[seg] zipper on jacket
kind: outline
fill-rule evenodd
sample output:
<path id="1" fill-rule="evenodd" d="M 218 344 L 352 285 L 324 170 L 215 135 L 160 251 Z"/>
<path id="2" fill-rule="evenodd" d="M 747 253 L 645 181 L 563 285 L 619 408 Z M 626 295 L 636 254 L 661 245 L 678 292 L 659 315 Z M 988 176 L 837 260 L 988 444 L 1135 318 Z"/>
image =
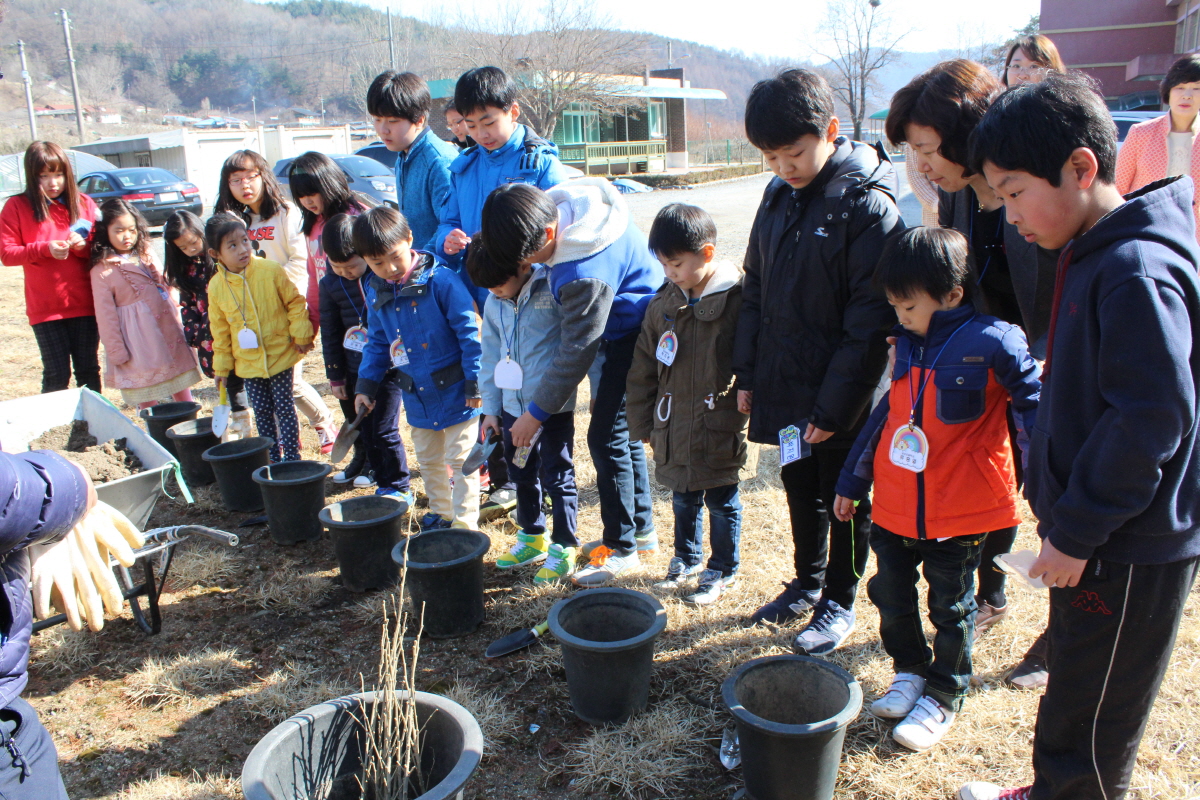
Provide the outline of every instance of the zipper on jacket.
<path id="1" fill-rule="evenodd" d="M 916 473 L 917 487 L 917 505 L 916 520 L 917 538 L 923 540 L 927 539 L 926 524 L 926 504 L 925 475 L 923 471 Z M 917 427 L 923 427 L 923 396 L 913 411 L 914 423 Z M 920 370 L 918 384 L 922 385 L 925 379 L 924 352 L 924 346 L 920 346 L 917 351 Z"/>

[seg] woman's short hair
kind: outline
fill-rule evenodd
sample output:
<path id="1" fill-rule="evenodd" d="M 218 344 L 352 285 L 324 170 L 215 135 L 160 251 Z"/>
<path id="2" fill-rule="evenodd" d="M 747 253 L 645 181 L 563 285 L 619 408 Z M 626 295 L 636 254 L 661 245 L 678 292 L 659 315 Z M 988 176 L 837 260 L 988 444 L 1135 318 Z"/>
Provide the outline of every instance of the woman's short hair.
<path id="1" fill-rule="evenodd" d="M 1056 46 L 1050 38 L 1040 34 L 1032 34 L 1017 38 L 1010 46 L 1004 62 L 1004 71 L 1002 77 L 1004 85 L 1008 86 L 1007 72 L 1010 63 L 1018 50 L 1022 51 L 1035 64 L 1051 71 L 1060 72 L 1066 72 L 1066 67 L 1059 54 Z"/>
<path id="2" fill-rule="evenodd" d="M 1170 92 L 1173 87 L 1186 83 L 1200 82 L 1200 54 L 1190 54 L 1182 57 L 1173 63 L 1160 84 L 1160 96 L 1164 104 L 1170 104 Z"/>

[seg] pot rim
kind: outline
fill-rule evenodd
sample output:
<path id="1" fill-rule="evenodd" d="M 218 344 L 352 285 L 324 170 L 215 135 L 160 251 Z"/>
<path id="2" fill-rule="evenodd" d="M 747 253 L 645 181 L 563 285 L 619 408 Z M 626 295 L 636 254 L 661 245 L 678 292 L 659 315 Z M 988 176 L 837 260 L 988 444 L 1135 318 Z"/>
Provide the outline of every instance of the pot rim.
<path id="1" fill-rule="evenodd" d="M 834 732 L 856 719 L 861 710 L 863 696 L 861 685 L 849 672 L 835 664 L 811 656 L 795 654 L 779 654 L 753 659 L 737 667 L 724 682 L 721 689 L 722 699 L 729 711 L 738 721 L 777 735 L 792 736 L 809 736 Z M 737 699 L 736 686 L 739 678 L 744 674 L 766 664 L 785 661 L 806 662 L 814 663 L 835 674 L 845 682 L 850 693 L 845 707 L 832 717 L 812 723 L 800 724 L 789 724 L 770 721 L 751 712 Z"/>
<path id="2" fill-rule="evenodd" d="M 602 587 L 578 592 L 555 603 L 548 616 L 549 629 L 560 644 L 588 652 L 611 653 L 637 648 L 655 639 L 665 630 L 667 623 L 666 611 L 657 598 L 643 592 L 619 587 Z M 597 642 L 580 638 L 568 632 L 562 627 L 560 616 L 564 608 L 572 602 L 576 602 L 604 595 L 611 595 L 633 597 L 646 602 L 654 613 L 654 619 L 645 632 L 626 639 L 610 642 Z"/>
<path id="3" fill-rule="evenodd" d="M 173 439 L 182 439 L 201 438 L 207 436 L 217 436 L 212 431 L 212 417 L 199 417 L 193 420 L 185 420 L 170 427 L 166 430 L 167 437 Z M 175 433 L 176 429 L 180 428 L 188 425 L 192 425 L 196 426 L 197 430 L 190 433 Z"/>
<path id="4" fill-rule="evenodd" d="M 318 515 L 321 522 L 325 527 L 333 529 L 341 528 L 348 529 L 360 528 L 378 525 L 401 516 L 408 511 L 407 503 L 393 497 L 377 495 L 364 495 L 350 498 L 323 506 Z M 365 505 L 365 501 L 386 501 L 396 504 L 396 508 L 388 511 L 380 516 L 361 520 L 337 521 L 332 518 L 331 507 L 355 503 Z"/>
<path id="5" fill-rule="evenodd" d="M 333 471 L 333 465 L 328 463 L 309 460 L 301 460 L 299 461 L 282 462 L 257 468 L 252 474 L 252 478 L 257 484 L 282 487 L 295 486 L 322 481 Z M 315 465 L 321 468 L 320 472 L 293 478 L 267 478 L 267 471 L 273 468 L 280 467 L 288 464 L 296 464 Z"/>
<path id="6" fill-rule="evenodd" d="M 218 462 L 234 460 L 250 456 L 269 449 L 275 446 L 275 441 L 269 437 L 249 437 L 217 444 L 202 453 L 203 460 L 211 462 Z M 256 442 L 255 447 L 228 454 L 223 453 L 214 455 L 213 450 L 224 446 L 237 444 L 244 442 Z"/>
<path id="7" fill-rule="evenodd" d="M 161 403 L 138 411 L 138 415 L 143 419 L 169 419 L 174 416 L 182 416 L 195 411 L 198 413 L 204 407 L 200 403 L 193 401 L 173 401 L 169 403 Z M 174 405 L 174 410 L 168 413 L 160 414 L 153 413 L 155 408 L 162 408 Z"/>
<path id="8" fill-rule="evenodd" d="M 407 536 L 393 547 L 391 555 L 393 560 L 403 568 L 413 569 L 430 572 L 454 568 L 473 560 L 479 559 L 489 550 L 491 545 L 490 538 L 484 532 L 461 528 L 444 528 Z M 474 534 L 478 537 L 476 547 L 467 554 L 451 560 L 439 562 L 415 561 L 408 560 L 405 554 L 406 545 L 411 541 L 420 537 L 444 535 L 448 534 L 459 535 L 464 533 Z"/>
<path id="9" fill-rule="evenodd" d="M 316 719 L 335 714 L 348 713 L 373 701 L 379 693 L 373 691 L 347 695 L 304 709 L 276 726 L 257 742 L 243 765 L 242 776 L 243 791 L 247 800 L 270 800 L 271 795 L 257 776 L 262 775 L 268 758 L 274 755 L 272 751 L 278 741 L 284 738 L 296 727 L 303 729 L 310 727 Z M 459 792 L 480 765 L 484 750 L 483 734 L 477 720 L 461 705 L 441 695 L 416 691 L 417 704 L 431 707 L 450 716 L 457 724 L 463 735 L 462 753 L 454 766 L 444 779 L 414 800 L 446 800 Z"/>

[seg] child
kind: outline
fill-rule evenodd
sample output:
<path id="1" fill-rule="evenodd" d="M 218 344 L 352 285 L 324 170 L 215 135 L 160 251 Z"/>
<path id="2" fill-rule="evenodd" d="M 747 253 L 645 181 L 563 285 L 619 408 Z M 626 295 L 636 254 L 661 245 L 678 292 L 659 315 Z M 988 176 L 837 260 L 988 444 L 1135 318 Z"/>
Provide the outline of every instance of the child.
<path id="1" fill-rule="evenodd" d="M 776 178 L 766 188 L 751 233 L 745 261 L 743 300 L 734 352 L 739 408 L 750 415 L 749 440 L 781 446 L 781 476 L 790 509 L 796 576 L 776 599 L 752 613 L 751 622 L 785 623 L 812 609 L 814 614 L 796 640 L 801 649 L 816 656 L 836 649 L 853 630 L 856 584 L 866 565 L 870 524 L 869 501 L 859 505 L 857 530 L 830 517 L 837 477 L 866 414 L 886 361 L 886 333 L 895 319 L 884 298 L 870 284 L 886 237 L 903 226 L 894 201 L 894 171 L 882 151 L 840 136 L 831 89 L 823 77 L 794 68 L 755 85 L 747 102 L 745 121 L 748 139 L 761 150 Z"/>
<path id="2" fill-rule="evenodd" d="M 667 280 L 648 305 L 628 379 L 627 409 L 631 439 L 649 441 L 654 452 L 657 480 L 673 491 L 675 552 L 660 587 L 673 589 L 699 573 L 696 589 L 684 597 L 685 603 L 709 605 L 736 584 L 742 509 L 738 485 L 747 456 L 746 433 L 747 416 L 738 410 L 732 371 L 733 338 L 742 302 L 742 276 L 739 267 L 727 261 L 715 261 L 716 226 L 707 211 L 694 206 L 673 203 L 659 211 L 649 233 L 649 247 L 664 267 Z M 703 568 L 703 507 L 709 508 L 712 556 Z"/>
<path id="3" fill-rule="evenodd" d="M 431 512 L 421 521 L 425 530 L 452 526 L 477 529 L 479 513 L 479 475 L 463 475 L 462 466 L 478 435 L 478 411 L 482 402 L 477 386 L 480 356 L 479 326 L 471 298 L 458 278 L 430 253 L 412 249 L 412 233 L 402 214 L 383 205 L 355 218 L 352 245 L 374 274 L 369 283 L 368 342 L 360 365 L 356 387 L 355 409 L 376 409 L 384 382 L 392 373 L 404 396 L 404 405 Z M 453 490 L 446 468 L 453 470 Z"/>
<path id="4" fill-rule="evenodd" d="M 1127 792 L 1140 740 L 1169 660 L 1200 557 L 1200 437 L 1196 423 L 1200 368 L 1200 301 L 1191 180 L 1186 177 L 1155 182 L 1123 199 L 1115 186 L 1116 130 L 1102 97 L 1087 76 L 1070 72 L 1002 94 L 978 125 L 972 141 L 972 165 L 1004 199 L 1009 222 L 1044 249 L 1065 247 L 1058 271 L 1042 392 L 1026 470 L 1027 497 L 1039 521 L 1041 553 L 1029 572 L 1050 587 L 1049 678 L 1034 731 L 1033 786 L 1005 790 L 991 783 L 970 783 L 959 791 L 960 800 L 1004 798 L 1122 798 Z"/>
<path id="5" fill-rule="evenodd" d="M 928 750 L 949 730 L 969 688 L 975 613 L 974 582 L 986 535 L 1020 523 L 1014 461 L 1008 430 L 1009 398 L 1023 443 L 1037 413 L 1040 368 L 1030 354 L 1022 329 L 976 311 L 968 295 L 969 247 L 966 237 L 952 229 L 917 227 L 892 240 L 884 250 L 875 280 L 898 315 L 896 354 L 890 392 L 883 397 L 858 437 L 838 480 L 833 514 L 842 522 L 852 522 L 856 502 L 863 500 L 874 482 L 873 523 L 869 536 L 879 569 L 868 585 L 868 595 L 880 612 L 880 637 L 897 673 L 887 692 L 870 706 L 875 716 L 903 720 L 893 729 L 893 739 L 914 751 Z M 928 582 L 929 619 L 937 630 L 931 652 L 921 625 L 917 568 Z"/>
<path id="6" fill-rule="evenodd" d="M 186 341 L 196 352 L 201 370 L 207 377 L 214 378 L 212 338 L 208 318 L 207 285 L 215 272 L 215 265 L 205 246 L 203 225 L 199 218 L 187 211 L 176 211 L 169 217 L 163 228 L 164 258 L 164 272 L 167 283 L 177 289 L 179 296 L 180 314 Z M 244 383 L 235 373 L 231 373 L 226 381 L 231 417 L 223 439 L 244 438 L 253 435 L 249 409 L 245 407 Z"/>
<path id="7" fill-rule="evenodd" d="M 370 280 L 366 263 L 354 250 L 352 242 L 353 216 L 338 214 L 325 223 L 321 244 L 331 270 L 320 281 L 322 346 L 332 393 L 339 399 L 345 419 L 352 420 L 356 415 L 354 399 L 363 352 L 368 339 L 368 286 Z M 359 427 L 360 436 L 354 442 L 354 457 L 346 468 L 332 477 L 335 483 L 353 482 L 356 489 L 377 486 L 375 494 L 399 497 L 410 507 L 413 503 L 406 457 L 398 426 L 401 394 L 394 371 L 389 371 L 381 381 L 375 397 L 378 408 L 363 419 Z"/>
<path id="8" fill-rule="evenodd" d="M 91 284 L 101 341 L 105 346 L 107 384 L 121 390 L 122 398 L 127 404 L 145 408 L 168 396 L 177 401 L 192 401 L 190 387 L 202 380 L 195 354 L 187 344 L 177 308 L 149 254 L 150 241 L 145 220 L 137 209 L 123 199 L 111 198 L 101 206 L 92 247 Z"/>
<path id="9" fill-rule="evenodd" d="M 449 141 L 460 151 L 475 145 L 475 141 L 467 135 L 463 116 L 458 111 L 454 103 L 454 99 L 452 97 L 446 104 L 443 109 L 446 125 L 453 138 Z"/>
<path id="10" fill-rule="evenodd" d="M 213 368 L 220 386 L 234 369 L 243 378 L 255 415 L 259 435 L 270 437 L 276 443 L 269 453 L 272 462 L 300 460 L 298 421 L 292 399 L 292 368 L 313 346 L 314 333 L 309 321 L 304 299 L 278 263 L 253 256 L 248 231 L 241 219 L 228 212 L 218 212 L 208 220 L 204 233 L 210 256 L 219 266 L 208 286 L 209 316 L 214 352 Z"/>
<path id="11" fill-rule="evenodd" d="M 602 542 L 582 548 L 590 563 L 571 577 L 574 584 L 586 587 L 602 586 L 639 563 L 639 550 L 652 551 L 656 545 L 643 443 L 629 437 L 625 405 L 627 377 L 647 304 L 663 281 L 662 267 L 650 252 L 644 235 L 636 228 L 621 194 L 604 178 L 583 178 L 545 192 L 527 184 L 505 184 L 492 192 L 482 210 L 481 233 L 491 260 L 510 269 L 520 265 L 546 264 L 551 294 L 562 309 L 562 336 L 549 368 L 543 373 L 524 413 L 509 428 L 514 447 L 529 446 L 534 435 L 555 410 L 562 408 L 589 371 L 602 340 L 607 344 L 587 437 L 588 447 L 596 470 L 603 528 Z"/>
<path id="12" fill-rule="evenodd" d="M 309 284 L 307 254 L 301 215 L 285 198 L 283 191 L 265 158 L 253 150 L 240 150 L 228 157 L 222 166 L 218 198 L 214 208 L 215 212 L 227 211 L 241 217 L 246 224 L 255 256 L 278 263 L 302 297 L 307 297 Z M 293 399 L 297 409 L 302 412 L 316 431 L 322 454 L 330 453 L 336 436 L 332 414 L 316 390 L 303 379 L 303 366 L 301 358 L 293 369 Z"/>
<path id="13" fill-rule="evenodd" d="M 439 213 L 445 202 L 450 189 L 450 164 L 458 154 L 458 148 L 434 135 L 428 123 L 432 101 L 426 82 L 411 72 L 399 73 L 389 70 L 377 76 L 368 89 L 367 108 L 377 134 L 388 150 L 398 153 L 395 165 L 396 189 L 401 211 L 410 226 L 417 249 L 427 251 L 432 249 L 439 222 Z"/>
<path id="14" fill-rule="evenodd" d="M 508 434 L 517 418 L 524 414 L 561 345 L 562 310 L 552 296 L 546 267 L 523 264 L 500 264 L 492 260 L 478 238 L 466 261 L 473 284 L 487 287 L 492 295 L 484 306 L 482 329 L 481 389 L 483 397 L 482 437 L 503 432 L 508 475 L 516 483 L 517 542 L 495 562 L 500 569 L 543 563 L 534 578 L 535 585 L 563 580 L 574 572 L 580 544 L 576 536 L 578 503 L 573 458 L 575 391 L 542 423 L 540 436 L 532 446 L 518 451 Z M 544 492 L 553 499 L 553 531 L 548 537 L 542 504 Z"/>
<path id="15" fill-rule="evenodd" d="M 301 229 L 306 241 L 307 257 L 306 267 L 307 281 L 306 302 L 311 323 L 316 331 L 320 323 L 320 294 L 318 286 L 326 271 L 325 255 L 321 248 L 321 233 L 327 219 L 339 214 L 359 214 L 364 208 L 351 190 L 344 172 L 333 160 L 323 153 L 305 152 L 289 165 L 289 188 L 301 209 Z"/>

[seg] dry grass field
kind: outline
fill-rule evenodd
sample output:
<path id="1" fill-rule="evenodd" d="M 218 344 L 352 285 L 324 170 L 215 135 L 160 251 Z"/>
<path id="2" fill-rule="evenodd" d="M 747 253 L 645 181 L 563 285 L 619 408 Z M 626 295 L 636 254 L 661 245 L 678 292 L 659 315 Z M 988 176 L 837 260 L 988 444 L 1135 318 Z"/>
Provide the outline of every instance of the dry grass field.
<path id="1" fill-rule="evenodd" d="M 97 634 L 55 631 L 36 637 L 28 696 L 55 738 L 70 797 L 121 800 L 238 798 L 241 765 L 255 742 L 282 718 L 316 701 L 359 688 L 361 676 L 374 676 L 378 649 L 379 595 L 353 595 L 341 587 L 329 541 L 279 548 L 261 527 L 244 530 L 243 545 L 233 552 L 189 541 L 180 548 L 163 609 L 163 633 L 147 638 L 124 615 Z M 569 588 L 529 589 L 531 573 L 487 571 L 487 621 L 471 637 L 423 643 L 418 688 L 450 694 L 480 715 L 490 747 L 465 796 L 493 800 L 626 797 L 726 800 L 741 786 L 740 775 L 720 767 L 714 749 L 731 718 L 720 708 L 719 685 L 736 665 L 759 655 L 788 652 L 796 629 L 743 629 L 739 622 L 789 578 L 792 548 L 774 448 L 761 450 L 756 478 L 745 485 L 741 579 L 736 590 L 713 607 L 697 610 L 663 594 L 670 623 L 658 644 L 649 711 L 618 728 L 593 729 L 571 715 L 557 647 L 551 641 L 492 663 L 481 657 L 487 643 L 517 628 L 536 624 Z M 1022 785 L 1031 779 L 1030 748 L 1039 694 L 1005 688 L 1002 680 L 1038 633 L 1047 615 L 1044 595 L 1014 584 L 1009 594 L 1014 614 L 983 637 L 976 650 L 976 681 L 962 715 L 941 746 L 924 755 L 912 754 L 890 741 L 889 726 L 863 712 L 850 727 L 838 798 L 945 798 L 970 778 Z M 1139 799 L 1200 797 L 1200 613 L 1193 602 L 1187 609 L 1169 673 L 1145 736 L 1130 796 Z M 24 316 L 20 270 L 0 270 L 0 400 L 36 393 L 40 384 L 39 356 Z M 858 627 L 846 646 L 831 657 L 861 681 L 867 703 L 888 686 L 892 669 L 878 642 L 876 613 L 865 596 L 865 581 L 857 603 Z M 224 513 L 214 488 L 200 488 L 191 507 L 160 500 L 152 526 L 193 520 L 229 530 L 246 516 Z M 586 414 L 578 413 L 577 455 L 581 494 L 580 533 L 585 540 L 596 538 L 600 528 L 595 479 L 584 439 Z M 619 584 L 649 592 L 667 565 L 672 524 L 669 493 L 656 487 L 655 516 L 664 550 Z M 510 544 L 512 528 L 495 523 L 483 526 L 493 541 L 489 564 Z M 635 205 L 639 221 L 678 195 L 658 192 Z M 328 390 L 316 358 L 308 358 L 308 377 L 320 390 Z M 1037 546 L 1027 521 L 1017 548 Z M 306 457 L 316 457 L 314 435 L 305 428 Z M 330 499 L 351 494 L 330 483 Z M 199 396 L 210 405 L 214 394 L 207 385 Z"/>

